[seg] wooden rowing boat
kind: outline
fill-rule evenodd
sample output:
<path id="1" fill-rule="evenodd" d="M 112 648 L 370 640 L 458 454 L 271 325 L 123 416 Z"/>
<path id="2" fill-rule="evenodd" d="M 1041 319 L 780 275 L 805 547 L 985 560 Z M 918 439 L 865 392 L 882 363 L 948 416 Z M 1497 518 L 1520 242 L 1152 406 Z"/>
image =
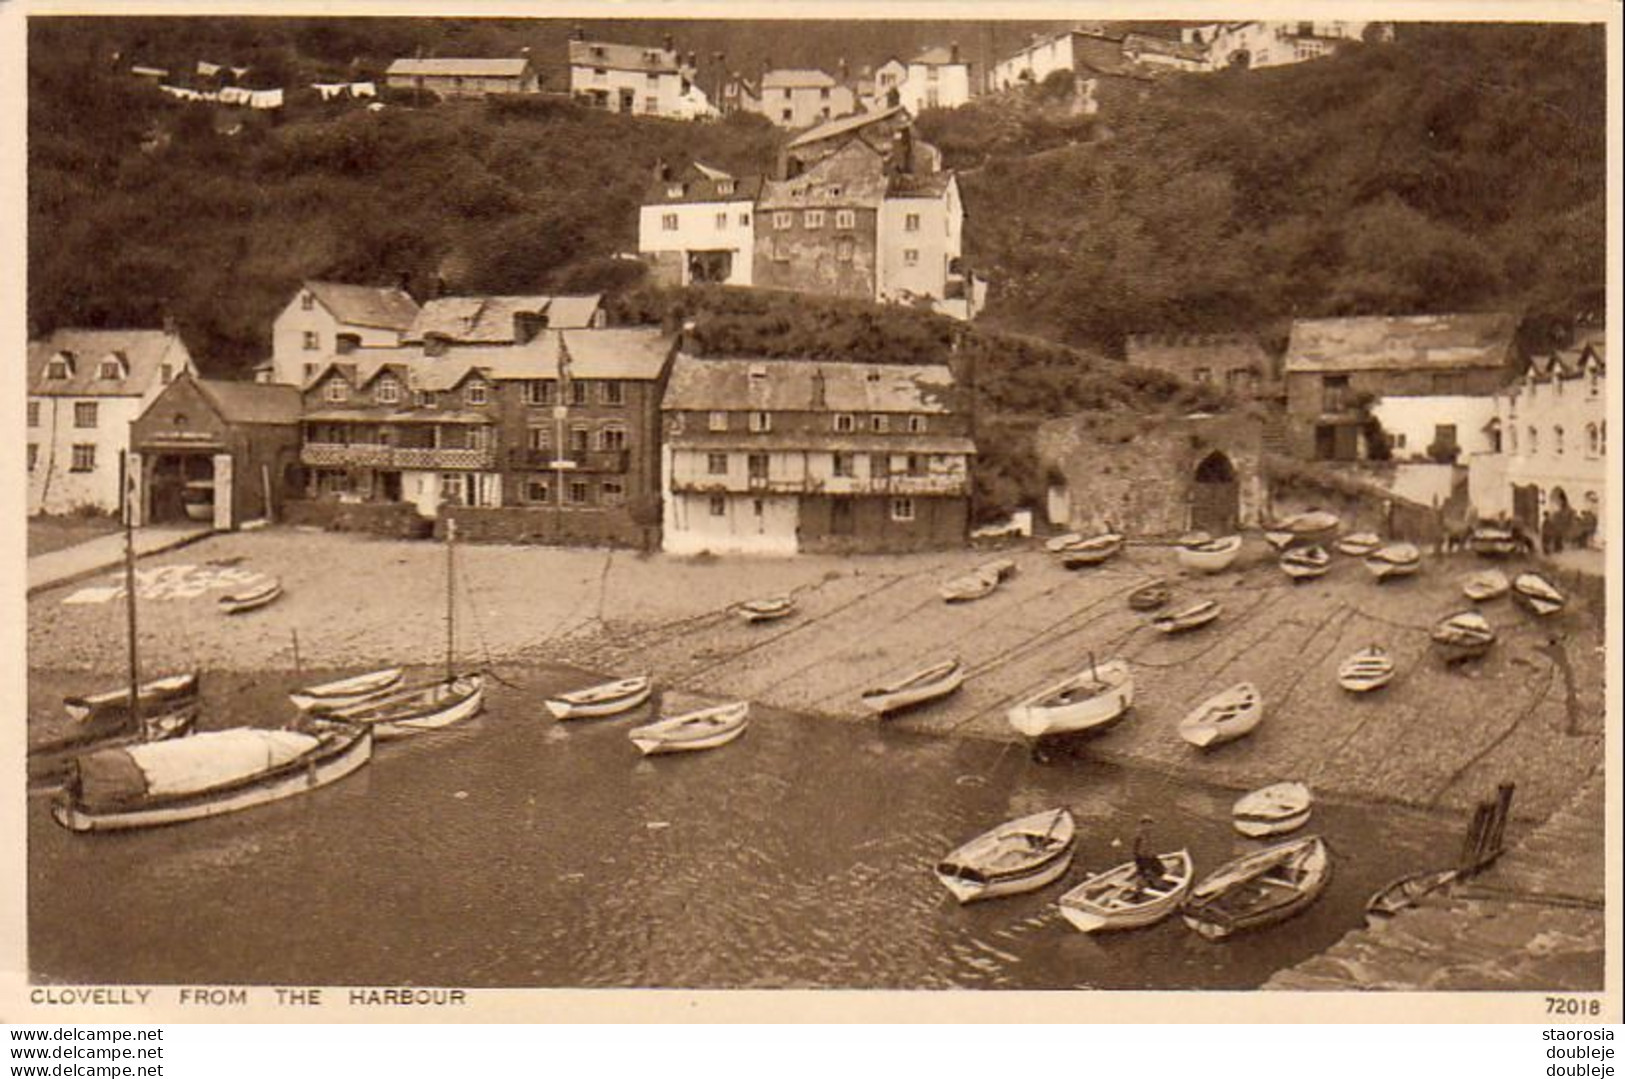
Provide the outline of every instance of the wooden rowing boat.
<path id="1" fill-rule="evenodd" d="M 1071 864 L 1076 844 L 1076 823 L 1071 813 L 1062 807 L 1035 813 L 1000 825 L 950 852 L 934 867 L 937 878 L 961 904 L 1037 890 L 1063 875 Z"/>
<path id="2" fill-rule="evenodd" d="M 1512 594 L 1515 602 L 1537 615 L 1546 616 L 1560 612 L 1566 604 L 1566 596 L 1541 575 L 1531 572 L 1527 572 L 1518 575 L 1512 582 Z"/>
<path id="3" fill-rule="evenodd" d="M 284 593 L 279 580 L 272 578 L 268 578 L 249 587 L 219 598 L 218 605 L 223 613 L 229 615 L 244 613 L 262 608 L 273 602 Z"/>
<path id="4" fill-rule="evenodd" d="M 787 617 L 795 612 L 797 605 L 793 596 L 783 595 L 746 601 L 736 606 L 736 611 L 740 618 L 748 624 L 776 621 Z"/>
<path id="5" fill-rule="evenodd" d="M 1415 574 L 1420 566 L 1421 552 L 1414 544 L 1401 542 L 1386 545 L 1371 553 L 1365 560 L 1365 567 L 1379 583 L 1386 580 Z"/>
<path id="6" fill-rule="evenodd" d="M 911 708 L 944 697 L 960 688 L 966 675 L 959 659 L 949 659 L 901 678 L 863 692 L 860 699 L 863 707 L 873 714 L 881 716 Z"/>
<path id="7" fill-rule="evenodd" d="M 1151 624 L 1160 632 L 1167 634 L 1174 634 L 1201 627 L 1215 620 L 1222 611 L 1222 606 L 1214 600 L 1202 600 L 1176 611 L 1155 617 Z"/>
<path id="8" fill-rule="evenodd" d="M 402 668 L 395 667 L 377 670 L 347 678 L 302 688 L 289 693 L 290 700 L 299 711 L 306 712 L 323 708 L 344 708 L 360 704 L 397 688 L 403 677 Z"/>
<path id="9" fill-rule="evenodd" d="M 1032 738 L 1102 729 L 1121 719 L 1133 703 L 1134 681 L 1128 663 L 1120 659 L 1113 659 L 1097 665 L 1092 660 L 1088 666 L 1038 691 L 1010 708 L 1007 717 L 1012 727 L 1020 733 Z"/>
<path id="10" fill-rule="evenodd" d="M 1254 837 L 1282 834 L 1295 830 L 1307 822 L 1310 816 L 1313 798 L 1308 787 L 1298 782 L 1282 782 L 1253 791 L 1238 799 L 1232 810 L 1233 826 L 1243 835 Z"/>
<path id="11" fill-rule="evenodd" d="M 1392 658 L 1381 647 L 1373 645 L 1350 656 L 1340 665 L 1337 676 L 1339 684 L 1348 692 L 1361 693 L 1373 691 L 1387 685 L 1394 678 L 1395 668 Z"/>
<path id="12" fill-rule="evenodd" d="M 648 676 L 634 676 L 558 695 L 545 701 L 545 707 L 558 720 L 607 717 L 628 711 L 646 702 L 652 694 L 652 679 Z"/>
<path id="13" fill-rule="evenodd" d="M 483 707 L 485 679 L 483 674 L 469 673 L 441 680 L 409 684 L 344 707 L 316 706 L 308 714 L 345 720 L 371 729 L 379 742 L 448 727 L 476 715 Z"/>
<path id="14" fill-rule="evenodd" d="M 1220 940 L 1239 932 L 1279 923 L 1304 910 L 1323 892 L 1331 876 L 1332 864 L 1328 848 L 1319 836 L 1309 836 L 1245 855 L 1225 865 L 1193 887 L 1183 905 L 1183 917 L 1186 924 L 1208 940 Z"/>
<path id="15" fill-rule="evenodd" d="M 1458 871 L 1454 869 L 1424 871 L 1407 875 L 1390 882 L 1371 896 L 1365 906 L 1365 920 L 1371 928 L 1383 924 L 1400 912 L 1415 906 L 1425 897 L 1446 887 L 1457 879 Z"/>
<path id="16" fill-rule="evenodd" d="M 1165 581 L 1155 580 L 1134 590 L 1127 598 L 1128 607 L 1137 611 L 1150 611 L 1160 608 L 1170 600 L 1172 594 L 1170 586 Z"/>
<path id="17" fill-rule="evenodd" d="M 187 738 L 103 751 L 80 758 L 52 809 L 54 820 L 75 832 L 124 830 L 165 825 L 233 812 L 313 791 L 346 777 L 370 761 L 373 745 L 372 731 L 351 723 L 305 718 L 296 729 L 274 730 L 247 727 L 197 734 Z"/>
<path id="18" fill-rule="evenodd" d="M 1131 861 L 1090 876 L 1058 900 L 1059 911 L 1073 927 L 1084 933 L 1131 929 L 1153 925 L 1174 912 L 1189 890 L 1193 877 L 1193 864 L 1187 850 L 1157 855 L 1162 865 L 1163 880 L 1154 885 L 1146 885 L 1135 862 Z"/>
<path id="19" fill-rule="evenodd" d="M 1279 563 L 1282 570 L 1295 581 L 1323 576 L 1329 570 L 1331 562 L 1329 553 L 1320 545 L 1313 544 L 1308 546 L 1290 548 L 1281 554 Z"/>
<path id="20" fill-rule="evenodd" d="M 1480 657 L 1486 654 L 1495 641 L 1496 634 L 1486 618 L 1477 609 L 1454 614 L 1440 621 L 1431 632 L 1431 639 L 1447 664 Z"/>
<path id="21" fill-rule="evenodd" d="M 1179 733 L 1185 741 L 1201 749 L 1238 739 L 1254 730 L 1263 719 L 1263 705 L 1261 695 L 1255 685 L 1249 682 L 1242 682 L 1228 688 L 1204 701 L 1184 717 L 1179 724 Z"/>
<path id="22" fill-rule="evenodd" d="M 1339 552 L 1346 555 L 1356 557 L 1364 557 L 1371 554 L 1382 546 L 1382 541 L 1377 534 L 1369 532 L 1360 532 L 1350 534 L 1338 540 L 1336 546 Z"/>
<path id="23" fill-rule="evenodd" d="M 1480 526 L 1470 533 L 1467 543 L 1469 548 L 1478 556 L 1490 558 L 1504 558 L 1518 553 L 1525 546 L 1517 533 L 1511 529 L 1494 526 Z"/>
<path id="24" fill-rule="evenodd" d="M 1058 553 L 1076 543 L 1086 539 L 1080 532 L 1068 532 L 1051 538 L 1044 543 L 1044 549 L 1050 553 Z"/>
<path id="25" fill-rule="evenodd" d="M 1232 565 L 1242 549 L 1243 541 L 1241 535 L 1231 535 L 1198 543 L 1182 545 L 1177 551 L 1177 561 L 1182 567 L 1210 574 L 1222 572 Z"/>
<path id="26" fill-rule="evenodd" d="M 1110 532 L 1076 541 L 1061 550 L 1060 555 L 1063 567 L 1069 569 L 1083 568 L 1100 564 L 1115 556 L 1122 550 L 1125 540 L 1121 534 Z"/>
<path id="27" fill-rule="evenodd" d="M 1325 536 L 1336 529 L 1341 521 L 1337 514 L 1321 510 L 1313 510 L 1292 515 L 1269 526 L 1269 530 L 1289 533 L 1300 539 Z"/>
<path id="28" fill-rule="evenodd" d="M 695 751 L 719 747 L 733 741 L 743 734 L 748 722 L 749 703 L 741 701 L 716 706 L 667 718 L 628 731 L 629 738 L 645 756 L 684 751 Z"/>
<path id="29" fill-rule="evenodd" d="M 1509 592 L 1511 585 L 1506 575 L 1497 570 L 1488 570 L 1470 575 L 1464 582 L 1462 590 L 1465 597 L 1474 602 L 1488 602 L 1505 595 Z"/>
<path id="30" fill-rule="evenodd" d="M 940 588 L 939 592 L 945 602 L 950 603 L 970 602 L 984 597 L 992 593 L 998 586 L 1000 582 L 998 577 L 977 574 L 973 572 L 947 581 Z"/>
<path id="31" fill-rule="evenodd" d="M 199 692 L 199 675 L 195 671 L 156 678 L 142 683 L 137 691 L 138 709 L 142 715 L 157 714 L 172 711 L 179 706 L 196 700 Z M 62 700 L 69 718 L 79 722 L 103 719 L 129 719 L 129 689 L 115 689 L 88 695 L 69 695 Z"/>

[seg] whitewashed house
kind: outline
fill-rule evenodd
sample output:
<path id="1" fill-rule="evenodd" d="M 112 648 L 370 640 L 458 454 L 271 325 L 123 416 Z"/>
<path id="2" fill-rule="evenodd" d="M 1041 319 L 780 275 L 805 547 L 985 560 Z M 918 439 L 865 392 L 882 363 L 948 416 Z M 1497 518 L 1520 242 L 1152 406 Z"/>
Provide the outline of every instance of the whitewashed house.
<path id="1" fill-rule="evenodd" d="M 760 82 L 759 112 L 776 125 L 788 129 L 804 128 L 853 113 L 858 106 L 853 90 L 823 71 L 814 69 L 776 69 L 765 72 Z"/>
<path id="2" fill-rule="evenodd" d="M 1393 40 L 1394 28 L 1391 22 L 1299 20 L 1295 21 L 1255 21 L 1220 23 L 1182 29 L 1182 41 L 1207 48 L 1210 67 L 1214 69 L 1233 67 L 1262 68 L 1296 64 L 1329 55 L 1344 44 L 1363 42 L 1379 43 Z"/>
<path id="3" fill-rule="evenodd" d="M 273 322 L 271 360 L 256 369 L 257 380 L 299 386 L 309 381 L 332 355 L 364 348 L 397 346 L 418 315 L 418 303 L 402 289 L 306 280 Z"/>
<path id="4" fill-rule="evenodd" d="M 678 172 L 662 167 L 651 184 L 640 209 L 638 254 L 649 264 L 656 283 L 669 287 L 703 283 L 749 286 L 753 283 L 755 201 L 761 189 L 760 177 L 741 178 L 697 162 Z"/>
<path id="5" fill-rule="evenodd" d="M 568 45 L 571 95 L 591 106 L 617 113 L 687 119 L 715 113 L 694 87 L 695 69 L 691 60 L 685 61 L 668 36 L 660 47 L 572 39 Z"/>
<path id="6" fill-rule="evenodd" d="M 959 45 L 953 43 L 946 47 L 930 47 L 909 61 L 899 95 L 900 103 L 915 115 L 926 109 L 959 107 L 970 102 L 972 95 L 970 64 L 961 59 Z"/>
<path id="7" fill-rule="evenodd" d="M 121 505 L 121 460 L 130 447 L 130 426 L 162 389 L 182 373 L 197 374 L 187 346 L 173 330 L 122 330 L 62 329 L 28 345 L 27 450 L 27 513 L 67 513 L 85 509 L 116 513 Z"/>

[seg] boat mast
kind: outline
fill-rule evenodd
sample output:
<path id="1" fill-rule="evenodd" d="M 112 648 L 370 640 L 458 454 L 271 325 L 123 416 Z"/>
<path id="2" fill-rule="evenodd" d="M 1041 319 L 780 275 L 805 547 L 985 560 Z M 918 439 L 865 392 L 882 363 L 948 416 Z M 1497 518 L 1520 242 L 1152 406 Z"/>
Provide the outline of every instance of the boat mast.
<path id="1" fill-rule="evenodd" d="M 134 508 L 131 496 L 133 485 L 126 476 L 123 519 L 124 528 L 125 582 L 128 644 L 129 708 L 128 721 L 132 729 L 139 733 L 144 729 L 139 706 L 139 667 L 137 637 L 135 550 L 133 534 L 133 522 Z M 129 466 L 126 458 L 126 471 Z"/>
<path id="2" fill-rule="evenodd" d="M 446 526 L 446 569 L 447 591 L 446 632 L 446 679 L 449 683 L 454 677 L 455 607 L 455 579 L 453 555 L 456 529 L 455 520 L 448 515 Z"/>

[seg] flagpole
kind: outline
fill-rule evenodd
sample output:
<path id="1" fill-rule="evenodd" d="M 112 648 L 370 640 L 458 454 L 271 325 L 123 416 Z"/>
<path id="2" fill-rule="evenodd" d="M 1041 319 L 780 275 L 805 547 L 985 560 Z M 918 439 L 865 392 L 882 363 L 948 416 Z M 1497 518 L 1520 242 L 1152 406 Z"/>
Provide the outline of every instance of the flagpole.
<path id="1" fill-rule="evenodd" d="M 133 527 L 134 508 L 133 497 L 133 481 L 128 453 L 121 455 L 124 468 L 124 558 L 128 647 L 129 707 L 128 720 L 132 731 L 140 732 L 144 726 L 139 706 L 140 673 L 139 669 L 136 600 L 135 549 Z"/>

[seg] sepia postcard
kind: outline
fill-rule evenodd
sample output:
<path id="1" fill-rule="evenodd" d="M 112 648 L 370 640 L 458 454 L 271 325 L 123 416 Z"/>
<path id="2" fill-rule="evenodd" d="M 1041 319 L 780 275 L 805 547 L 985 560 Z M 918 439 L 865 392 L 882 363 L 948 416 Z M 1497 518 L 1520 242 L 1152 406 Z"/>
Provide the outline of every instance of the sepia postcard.
<path id="1" fill-rule="evenodd" d="M 1620 799 L 1618 418 L 1620 13 L 1617 5 L 1091 4 L 141 4 L 0 3 L 8 401 L 6 619 L 0 1015 L 12 1022 L 436 1022 L 579 1020 L 1620 1022 Z"/>

